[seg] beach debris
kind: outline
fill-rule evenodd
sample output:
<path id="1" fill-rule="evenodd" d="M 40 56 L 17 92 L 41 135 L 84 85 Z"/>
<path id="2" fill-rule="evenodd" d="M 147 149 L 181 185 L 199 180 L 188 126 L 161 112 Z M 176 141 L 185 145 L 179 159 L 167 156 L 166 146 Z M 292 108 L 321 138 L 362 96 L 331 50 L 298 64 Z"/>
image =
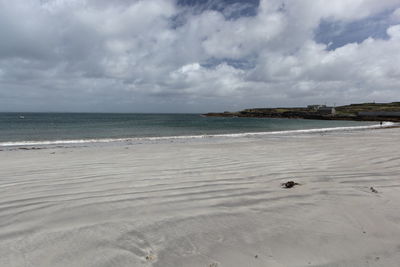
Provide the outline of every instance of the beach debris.
<path id="1" fill-rule="evenodd" d="M 151 253 L 145 257 L 147 261 L 154 261 L 156 259 L 156 255 L 155 255 Z"/>
<path id="2" fill-rule="evenodd" d="M 218 263 L 214 262 L 210 264 L 209 267 L 218 267 Z"/>
<path id="3" fill-rule="evenodd" d="M 253 256 L 257 259 L 258 257 L 258 255 Z"/>
<path id="4" fill-rule="evenodd" d="M 301 185 L 300 184 L 293 181 L 289 181 L 284 183 L 283 183 L 280 185 L 284 188 L 291 188 L 297 185 Z"/>
<path id="5" fill-rule="evenodd" d="M 378 192 L 375 188 L 371 187 L 370 188 L 371 192 L 375 193 L 379 193 Z"/>

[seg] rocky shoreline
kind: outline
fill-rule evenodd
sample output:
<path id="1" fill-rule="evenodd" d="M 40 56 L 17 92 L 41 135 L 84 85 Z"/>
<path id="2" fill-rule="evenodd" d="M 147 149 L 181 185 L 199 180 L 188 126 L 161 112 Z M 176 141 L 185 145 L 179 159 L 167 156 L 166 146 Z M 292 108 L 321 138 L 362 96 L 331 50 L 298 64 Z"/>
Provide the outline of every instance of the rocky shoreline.
<path id="1" fill-rule="evenodd" d="M 300 119 L 325 120 L 341 120 L 364 121 L 381 121 L 400 122 L 400 102 L 393 102 L 395 103 L 379 104 L 372 103 L 360 104 L 354 104 L 346 106 L 340 106 L 332 109 L 333 112 L 328 114 L 320 112 L 319 110 L 315 110 L 308 108 L 267 108 L 247 109 L 236 112 L 230 112 L 226 111 L 221 113 L 207 113 L 202 115 L 209 117 L 244 117 L 267 118 L 277 118 Z"/>
<path id="2" fill-rule="evenodd" d="M 310 114 L 292 113 L 288 114 L 272 113 L 267 113 L 233 112 L 225 113 L 208 113 L 203 115 L 207 117 L 243 117 L 266 118 L 276 118 L 299 119 L 323 120 L 340 120 L 363 121 L 383 121 L 400 122 L 400 117 L 380 117 L 358 116 L 333 116 L 314 114 Z"/>

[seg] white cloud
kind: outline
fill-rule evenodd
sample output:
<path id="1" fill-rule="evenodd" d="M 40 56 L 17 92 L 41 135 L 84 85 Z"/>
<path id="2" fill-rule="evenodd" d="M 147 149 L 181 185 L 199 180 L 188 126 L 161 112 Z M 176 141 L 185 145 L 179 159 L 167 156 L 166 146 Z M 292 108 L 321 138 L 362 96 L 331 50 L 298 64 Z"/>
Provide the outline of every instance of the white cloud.
<path id="1" fill-rule="evenodd" d="M 399 40 L 400 38 L 400 23 L 399 25 L 395 25 L 390 27 L 387 29 L 387 33 L 393 41 L 394 40 Z"/>
<path id="2" fill-rule="evenodd" d="M 5 110 L 29 109 L 34 110 L 55 110 L 116 111 L 205 111 L 211 109 L 243 108 L 252 106 L 281 105 L 303 105 L 312 102 L 329 102 L 344 103 L 362 101 L 392 101 L 400 98 L 400 25 L 391 25 L 387 30 L 387 40 L 367 38 L 330 51 L 325 44 L 318 44 L 314 39 L 314 32 L 322 19 L 346 23 L 392 10 L 387 19 L 394 23 L 400 10 L 398 0 L 373 0 L 335 1 L 313 0 L 297 1 L 265 0 L 261 2 L 256 16 L 245 16 L 233 19 L 218 11 L 206 10 L 200 13 L 192 13 L 190 9 L 176 5 L 174 0 L 98 1 L 90 0 L 0 1 L 0 106 Z M 235 62 L 246 62 L 246 69 L 235 66 Z"/>

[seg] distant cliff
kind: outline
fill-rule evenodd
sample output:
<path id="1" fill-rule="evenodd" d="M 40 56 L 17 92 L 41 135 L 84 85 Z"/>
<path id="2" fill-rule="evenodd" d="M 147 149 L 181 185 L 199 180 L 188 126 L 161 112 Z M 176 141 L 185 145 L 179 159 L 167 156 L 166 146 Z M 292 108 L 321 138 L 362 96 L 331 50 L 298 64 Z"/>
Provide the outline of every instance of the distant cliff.
<path id="1" fill-rule="evenodd" d="M 390 103 L 366 103 L 356 104 L 334 107 L 327 107 L 323 105 L 312 105 L 305 107 L 265 108 L 246 109 L 241 111 L 235 112 L 211 113 L 204 114 L 205 116 L 214 117 L 248 117 L 271 118 L 284 118 L 307 119 L 334 120 L 349 120 L 372 121 L 387 121 L 400 122 L 400 102 L 394 102 Z"/>

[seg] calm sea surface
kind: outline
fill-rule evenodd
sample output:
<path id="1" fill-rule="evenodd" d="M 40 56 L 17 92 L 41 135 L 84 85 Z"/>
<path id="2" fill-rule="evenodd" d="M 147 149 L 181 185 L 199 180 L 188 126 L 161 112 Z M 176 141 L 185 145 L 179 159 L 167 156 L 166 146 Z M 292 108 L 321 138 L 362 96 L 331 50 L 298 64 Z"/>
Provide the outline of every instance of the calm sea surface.
<path id="1" fill-rule="evenodd" d="M 213 135 L 243 133 L 260 132 L 285 131 L 292 130 L 360 126 L 373 124 L 368 122 L 307 120 L 285 119 L 251 118 L 233 118 L 203 117 L 197 114 L 127 114 L 71 113 L 0 113 L 0 145 L 7 143 L 17 143 L 23 141 L 44 141 L 67 140 L 106 139 L 112 139 L 146 137 L 190 136 L 197 135 Z"/>

